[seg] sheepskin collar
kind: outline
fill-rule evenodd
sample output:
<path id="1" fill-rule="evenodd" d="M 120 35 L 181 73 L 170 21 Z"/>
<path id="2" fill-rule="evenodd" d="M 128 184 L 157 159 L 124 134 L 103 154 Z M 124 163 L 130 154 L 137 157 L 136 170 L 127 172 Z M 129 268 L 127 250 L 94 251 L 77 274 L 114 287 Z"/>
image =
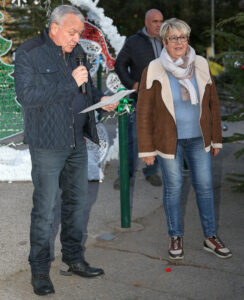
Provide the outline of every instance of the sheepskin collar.
<path id="1" fill-rule="evenodd" d="M 175 115 L 174 108 L 173 99 L 171 91 L 169 79 L 166 71 L 163 67 L 159 59 L 154 59 L 156 60 L 151 61 L 148 67 L 146 84 L 146 88 L 149 89 L 152 87 L 154 80 L 158 80 L 161 84 L 162 87 L 161 92 L 161 96 L 167 108 L 175 120 Z M 210 75 L 209 66 L 207 60 L 203 57 L 197 55 L 195 61 L 195 73 L 196 79 L 198 86 L 200 98 L 200 103 L 201 105 L 206 85 L 208 84 L 212 84 L 211 76 Z"/>

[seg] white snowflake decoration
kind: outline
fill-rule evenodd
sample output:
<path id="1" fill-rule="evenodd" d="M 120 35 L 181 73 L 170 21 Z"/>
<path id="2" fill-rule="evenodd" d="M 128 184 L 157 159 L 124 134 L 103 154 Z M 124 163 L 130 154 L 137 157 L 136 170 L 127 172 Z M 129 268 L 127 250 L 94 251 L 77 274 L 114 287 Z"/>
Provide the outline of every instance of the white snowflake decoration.
<path id="1" fill-rule="evenodd" d="M 86 52 L 86 53 L 90 54 L 94 54 L 99 55 L 101 53 L 102 49 L 100 45 L 94 41 L 87 40 L 85 39 L 81 39 L 80 42 L 83 48 Z"/>
<path id="2" fill-rule="evenodd" d="M 115 93 L 119 90 L 118 89 L 123 87 L 123 85 L 122 85 L 120 80 L 117 74 L 113 72 L 111 72 L 107 77 L 106 81 L 106 85 L 108 89 L 114 93 Z"/>
<path id="3" fill-rule="evenodd" d="M 96 144 L 92 142 L 88 139 L 86 139 L 87 148 L 88 152 L 88 166 L 89 164 L 88 173 L 88 179 L 91 180 L 103 180 L 104 178 L 104 169 L 105 165 L 104 160 L 106 157 L 108 153 L 109 147 L 109 137 L 107 131 L 105 127 L 102 123 L 98 123 L 96 126 L 99 139 L 99 145 Z"/>
<path id="4" fill-rule="evenodd" d="M 19 8 L 22 4 L 22 2 L 26 4 L 27 2 L 27 0 L 17 0 L 17 6 L 19 6 Z M 16 0 L 12 0 L 11 3 L 14 4 L 15 4 Z"/>
<path id="5" fill-rule="evenodd" d="M 92 41 L 84 39 L 80 39 L 80 42 L 79 42 L 86 53 L 87 54 L 87 58 L 92 67 L 91 68 L 89 72 L 92 78 L 97 72 L 99 67 L 99 56 L 102 50 L 101 46 L 97 43 L 94 41 Z"/>

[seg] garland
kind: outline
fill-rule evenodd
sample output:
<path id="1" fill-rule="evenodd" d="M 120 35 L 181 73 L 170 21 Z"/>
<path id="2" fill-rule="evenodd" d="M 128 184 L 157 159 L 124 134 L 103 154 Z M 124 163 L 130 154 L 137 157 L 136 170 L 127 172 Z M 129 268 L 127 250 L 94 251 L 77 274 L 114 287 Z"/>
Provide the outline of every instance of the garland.
<path id="1" fill-rule="evenodd" d="M 115 50 L 115 54 L 117 55 L 121 49 L 125 41 L 126 36 L 121 36 L 118 32 L 117 28 L 113 25 L 112 26 L 113 20 L 110 18 L 105 16 L 104 13 L 104 9 L 102 8 L 97 7 L 99 0 L 91 1 L 93 0 L 69 0 L 72 4 L 80 7 L 88 11 L 88 15 L 87 15 L 89 20 L 93 20 L 102 30 L 108 39 L 111 45 L 114 49 Z"/>

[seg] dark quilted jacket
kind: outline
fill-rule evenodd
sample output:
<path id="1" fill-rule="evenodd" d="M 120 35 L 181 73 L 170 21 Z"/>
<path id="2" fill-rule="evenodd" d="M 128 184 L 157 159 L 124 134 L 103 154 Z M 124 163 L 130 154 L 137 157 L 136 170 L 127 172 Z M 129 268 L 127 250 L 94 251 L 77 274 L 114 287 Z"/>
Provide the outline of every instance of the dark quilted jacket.
<path id="1" fill-rule="evenodd" d="M 14 78 L 17 97 L 18 102 L 22 105 L 25 125 L 24 134 L 24 142 L 37 148 L 48 149 L 67 149 L 75 146 L 74 135 L 74 119 L 72 107 L 75 95 L 80 92 L 78 87 L 72 76 L 67 71 L 64 60 L 61 47 L 55 45 L 48 35 L 46 30 L 41 35 L 36 38 L 23 43 L 18 49 L 16 54 Z M 94 112 L 90 112 L 89 117 L 84 129 L 84 135 L 98 144 L 98 138 L 95 123 Z M 102 96 L 92 84 L 91 77 L 87 86 L 87 98 L 88 100 L 87 107 L 99 101 Z M 76 68 L 76 55 L 84 51 L 78 44 L 70 55 L 72 66 Z"/>
<path id="2" fill-rule="evenodd" d="M 133 84 L 136 82 L 140 82 L 143 70 L 147 67 L 150 62 L 155 59 L 155 56 L 152 45 L 148 37 L 140 30 L 134 35 L 133 35 L 127 39 L 123 47 L 119 53 L 116 60 L 115 65 L 115 70 L 119 77 L 123 85 L 128 89 L 132 89 Z"/>

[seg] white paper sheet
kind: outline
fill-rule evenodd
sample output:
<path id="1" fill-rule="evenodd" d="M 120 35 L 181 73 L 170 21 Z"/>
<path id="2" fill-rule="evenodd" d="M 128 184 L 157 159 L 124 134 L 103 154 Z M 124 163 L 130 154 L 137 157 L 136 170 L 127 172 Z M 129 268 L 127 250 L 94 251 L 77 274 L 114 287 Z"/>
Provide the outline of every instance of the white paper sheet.
<path id="1" fill-rule="evenodd" d="M 80 113 L 84 113 L 100 108 L 110 104 L 114 104 L 116 103 L 122 98 L 134 92 L 135 92 L 134 88 L 133 90 L 122 90 L 115 94 L 111 96 L 110 96 L 104 100 L 99 102 L 99 103 L 93 105 L 81 111 Z"/>

